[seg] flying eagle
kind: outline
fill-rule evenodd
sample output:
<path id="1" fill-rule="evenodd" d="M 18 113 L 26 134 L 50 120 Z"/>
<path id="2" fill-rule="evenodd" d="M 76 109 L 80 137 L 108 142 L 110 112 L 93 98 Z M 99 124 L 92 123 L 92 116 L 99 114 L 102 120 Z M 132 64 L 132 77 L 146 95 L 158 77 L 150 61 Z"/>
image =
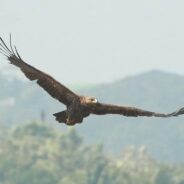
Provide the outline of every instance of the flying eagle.
<path id="1" fill-rule="evenodd" d="M 49 75 L 39 70 L 23 61 L 18 52 L 15 46 L 13 47 L 11 41 L 11 35 L 10 38 L 10 46 L 8 47 L 0 36 L 0 52 L 6 56 L 10 63 L 20 68 L 20 70 L 24 73 L 26 77 L 32 81 L 35 80 L 39 86 L 40 86 L 46 91 L 54 98 L 58 100 L 66 106 L 66 110 L 53 114 L 58 122 L 63 123 L 67 125 L 74 125 L 78 123 L 82 123 L 83 119 L 91 114 L 101 115 L 110 114 L 119 114 L 125 116 L 131 116 L 135 117 L 140 116 L 144 116 L 153 117 L 151 116 L 160 117 L 170 117 L 179 115 L 184 114 L 184 108 L 179 109 L 179 110 L 172 113 L 167 114 L 161 113 L 157 113 L 133 107 L 121 106 L 107 104 L 101 103 L 94 97 L 88 96 L 82 96 L 75 93 L 66 87 Z"/>

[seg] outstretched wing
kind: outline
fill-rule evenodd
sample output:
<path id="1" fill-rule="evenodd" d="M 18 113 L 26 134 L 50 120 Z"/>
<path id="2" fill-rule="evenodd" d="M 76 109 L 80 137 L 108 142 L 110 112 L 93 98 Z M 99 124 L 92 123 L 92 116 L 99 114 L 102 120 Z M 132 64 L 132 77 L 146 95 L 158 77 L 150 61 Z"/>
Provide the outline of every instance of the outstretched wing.
<path id="1" fill-rule="evenodd" d="M 161 113 L 157 113 L 140 109 L 139 108 L 123 106 L 109 105 L 111 104 L 96 103 L 98 104 L 93 105 L 90 107 L 91 113 L 99 115 L 112 114 L 118 114 L 126 116 L 131 116 L 135 117 L 140 116 L 145 116 L 152 117 L 150 116 L 161 117 L 165 117 L 178 116 L 182 114 L 184 114 L 184 108 L 179 109 L 179 110 L 172 113 L 167 114 Z"/>
<path id="2" fill-rule="evenodd" d="M 63 85 L 47 74 L 37 69 L 23 61 L 17 51 L 16 47 L 13 48 L 11 42 L 11 35 L 10 38 L 10 48 L 6 45 L 2 38 L 0 36 L 0 52 L 4 54 L 10 62 L 10 64 L 12 64 L 20 68 L 27 78 L 31 80 L 36 80 L 37 83 L 54 98 L 58 100 L 66 105 L 68 105 L 72 102 L 74 98 L 78 97 L 75 93 L 70 90 Z"/>

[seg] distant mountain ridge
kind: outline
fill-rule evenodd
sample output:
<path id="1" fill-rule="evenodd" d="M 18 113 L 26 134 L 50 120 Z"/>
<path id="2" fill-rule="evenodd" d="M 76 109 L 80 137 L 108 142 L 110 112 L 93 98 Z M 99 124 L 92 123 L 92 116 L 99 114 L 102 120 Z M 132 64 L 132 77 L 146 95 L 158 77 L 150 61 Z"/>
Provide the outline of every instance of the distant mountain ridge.
<path id="1" fill-rule="evenodd" d="M 84 123 L 76 126 L 77 130 L 84 136 L 87 144 L 92 143 L 103 143 L 107 152 L 119 155 L 122 149 L 129 145 L 139 146 L 144 145 L 148 148 L 149 152 L 157 158 L 162 161 L 184 162 L 184 116 L 182 117 L 168 119 L 154 118 L 131 118 L 115 115 L 109 115 L 105 116 L 92 116 L 89 118 L 84 120 Z M 183 96 L 184 92 L 184 77 L 179 75 L 172 74 L 160 71 L 152 71 L 129 77 L 115 82 L 103 84 L 76 91 L 83 94 L 95 96 L 101 101 L 107 103 L 124 104 L 154 111 L 170 112 L 184 106 L 184 100 Z M 0 93 L 0 111 L 1 121 L 10 124 L 14 124 L 32 120 L 39 120 L 41 111 L 45 111 L 47 115 L 46 117 L 48 121 L 53 123 L 53 126 L 66 129 L 66 126 L 56 123 L 51 113 L 58 112 L 65 107 L 50 97 L 34 83 L 21 81 L 17 79 L 8 80 L 7 78 L 0 74 L 0 85 L 1 89 Z M 3 102 L 9 99 L 9 104 Z M 14 99 L 13 103 L 10 99 Z"/>

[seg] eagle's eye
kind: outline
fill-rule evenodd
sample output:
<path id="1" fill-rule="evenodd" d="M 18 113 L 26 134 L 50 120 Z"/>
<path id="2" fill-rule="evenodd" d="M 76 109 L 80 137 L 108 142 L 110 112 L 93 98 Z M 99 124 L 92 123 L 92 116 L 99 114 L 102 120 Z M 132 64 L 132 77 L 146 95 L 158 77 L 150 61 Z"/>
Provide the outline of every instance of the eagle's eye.
<path id="1" fill-rule="evenodd" d="M 96 98 L 92 98 L 90 99 L 92 103 L 97 103 L 97 99 Z"/>

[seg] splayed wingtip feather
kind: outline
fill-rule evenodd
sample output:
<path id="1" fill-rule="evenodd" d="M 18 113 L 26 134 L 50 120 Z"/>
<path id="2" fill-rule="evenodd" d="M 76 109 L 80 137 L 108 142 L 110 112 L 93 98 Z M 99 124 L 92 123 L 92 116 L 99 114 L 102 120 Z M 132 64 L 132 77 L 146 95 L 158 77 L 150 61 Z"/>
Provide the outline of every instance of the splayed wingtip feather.
<path id="1" fill-rule="evenodd" d="M 11 53 L 11 51 L 7 46 L 1 37 L 0 38 L 1 43 L 2 41 L 1 45 L 6 51 L 6 48 L 9 53 L 10 55 Z"/>
<path id="2" fill-rule="evenodd" d="M 15 54 L 14 50 L 12 46 L 12 42 L 11 33 L 10 34 L 10 47 L 13 54 L 15 55 Z"/>

